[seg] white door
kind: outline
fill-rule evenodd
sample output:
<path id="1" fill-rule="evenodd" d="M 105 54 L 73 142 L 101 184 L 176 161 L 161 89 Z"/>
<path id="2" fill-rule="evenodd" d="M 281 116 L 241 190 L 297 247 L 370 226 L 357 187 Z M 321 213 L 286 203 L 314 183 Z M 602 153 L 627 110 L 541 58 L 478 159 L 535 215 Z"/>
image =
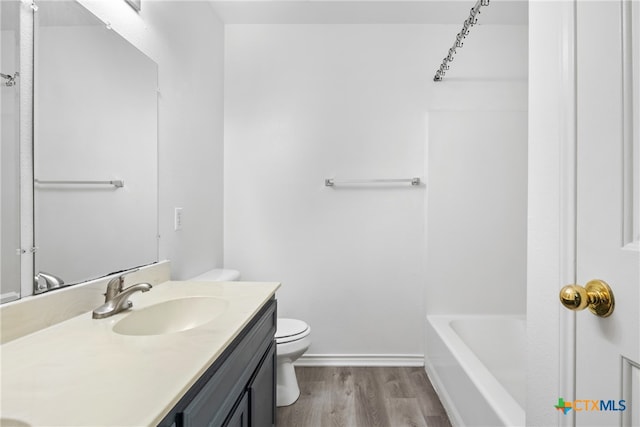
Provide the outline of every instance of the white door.
<path id="1" fill-rule="evenodd" d="M 639 121 L 640 75 L 638 71 L 640 16 L 640 2 L 636 0 L 608 0 L 590 1 L 578 0 L 576 4 L 577 150 L 577 214 L 576 277 L 581 286 L 595 278 L 609 283 L 615 298 L 614 312 L 607 318 L 599 317 L 586 310 L 576 313 L 576 390 L 572 408 L 578 426 L 589 425 L 607 426 L 624 425 L 640 426 L 640 223 L 639 172 L 640 166 Z"/>

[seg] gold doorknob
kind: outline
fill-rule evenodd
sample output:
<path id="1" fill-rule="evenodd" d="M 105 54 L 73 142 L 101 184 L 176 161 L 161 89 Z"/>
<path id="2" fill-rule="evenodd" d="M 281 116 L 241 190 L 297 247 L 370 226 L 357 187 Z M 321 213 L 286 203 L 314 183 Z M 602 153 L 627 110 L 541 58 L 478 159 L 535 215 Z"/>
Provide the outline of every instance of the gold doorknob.
<path id="1" fill-rule="evenodd" d="M 583 287 L 579 285 L 568 285 L 562 288 L 559 295 L 561 303 L 570 310 L 579 311 L 588 307 L 591 312 L 600 317 L 607 317 L 611 315 L 614 310 L 615 302 L 613 292 L 607 283 L 601 280 L 591 280 Z"/>

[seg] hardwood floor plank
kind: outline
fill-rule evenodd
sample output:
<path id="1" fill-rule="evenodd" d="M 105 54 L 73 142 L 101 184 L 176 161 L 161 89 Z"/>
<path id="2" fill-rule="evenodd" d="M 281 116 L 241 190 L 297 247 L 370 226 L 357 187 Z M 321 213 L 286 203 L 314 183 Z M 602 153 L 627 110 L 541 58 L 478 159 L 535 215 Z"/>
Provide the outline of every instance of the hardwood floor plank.
<path id="1" fill-rule="evenodd" d="M 356 421 L 358 425 L 370 427 L 386 427 L 390 426 L 385 400 L 381 391 L 381 382 L 373 369 L 357 367 L 359 368 L 353 368 L 355 396 Z"/>
<path id="2" fill-rule="evenodd" d="M 323 413 L 322 426 L 333 427 L 351 427 L 356 425 L 355 398 L 355 391 L 353 375 L 352 371 L 350 367 L 332 367 L 327 369 L 328 383 L 330 391 L 330 399 L 325 403 L 325 407 Z"/>
<path id="3" fill-rule="evenodd" d="M 301 392 L 300 398 L 292 406 L 277 408 L 277 427 L 445 427 L 451 427 L 448 418 L 423 368 L 417 367 L 298 367 L 296 371 Z"/>
<path id="4" fill-rule="evenodd" d="M 328 390 L 327 385 L 325 381 L 305 381 L 299 384 L 301 393 L 299 398 L 294 404 L 287 407 L 278 408 L 277 414 L 277 425 L 292 426 L 320 426 L 322 418 L 323 406 L 316 403 L 327 400 Z"/>
<path id="5" fill-rule="evenodd" d="M 430 427 L 451 427 L 451 424 L 447 416 L 428 416 L 430 417 L 426 417 L 427 426 Z"/>
<path id="6" fill-rule="evenodd" d="M 299 383 L 303 382 L 312 381 L 310 382 L 324 381 L 326 380 L 327 372 L 327 367 L 306 367 L 304 368 L 296 368 L 296 374 Z"/>
<path id="7" fill-rule="evenodd" d="M 373 371 L 380 375 L 384 386 L 384 396 L 390 398 L 410 398 L 415 397 L 415 392 L 413 387 L 410 382 L 405 369 L 396 367 L 382 367 Z"/>
<path id="8" fill-rule="evenodd" d="M 422 413 L 416 398 L 388 398 L 387 401 L 388 402 L 390 425 L 394 427 L 427 427 L 427 423 Z"/>

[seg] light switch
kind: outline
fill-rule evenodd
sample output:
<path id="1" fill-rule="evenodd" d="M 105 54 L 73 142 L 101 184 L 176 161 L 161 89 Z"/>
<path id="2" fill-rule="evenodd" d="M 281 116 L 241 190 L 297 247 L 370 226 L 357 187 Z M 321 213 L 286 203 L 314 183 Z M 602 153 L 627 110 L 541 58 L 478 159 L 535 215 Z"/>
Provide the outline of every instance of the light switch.
<path id="1" fill-rule="evenodd" d="M 174 231 L 178 231 L 182 230 L 183 222 L 183 208 L 179 207 L 176 207 L 174 213 Z"/>

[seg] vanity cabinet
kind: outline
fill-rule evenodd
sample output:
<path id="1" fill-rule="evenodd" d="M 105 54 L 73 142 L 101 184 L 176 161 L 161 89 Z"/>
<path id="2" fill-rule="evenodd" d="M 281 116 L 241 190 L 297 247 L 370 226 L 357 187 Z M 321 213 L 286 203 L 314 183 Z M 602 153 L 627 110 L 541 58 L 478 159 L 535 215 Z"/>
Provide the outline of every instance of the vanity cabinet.
<path id="1" fill-rule="evenodd" d="M 241 427 L 267 427 L 275 425 L 276 402 L 276 352 L 275 335 L 277 323 L 277 305 L 275 299 L 271 299 L 261 309 L 214 363 L 184 396 L 158 426 L 193 427 L 218 426 Z"/>
<path id="2" fill-rule="evenodd" d="M 245 392 L 238 406 L 233 411 L 231 415 L 230 415 L 226 424 L 227 427 L 249 427 L 249 401 L 248 392 Z"/>
<path id="3" fill-rule="evenodd" d="M 243 395 L 238 404 L 226 421 L 224 425 L 230 427 L 269 427 L 275 425 L 275 401 L 271 396 L 275 397 L 273 390 L 275 374 L 276 358 L 275 343 L 273 343 L 257 371 L 247 390 Z"/>

